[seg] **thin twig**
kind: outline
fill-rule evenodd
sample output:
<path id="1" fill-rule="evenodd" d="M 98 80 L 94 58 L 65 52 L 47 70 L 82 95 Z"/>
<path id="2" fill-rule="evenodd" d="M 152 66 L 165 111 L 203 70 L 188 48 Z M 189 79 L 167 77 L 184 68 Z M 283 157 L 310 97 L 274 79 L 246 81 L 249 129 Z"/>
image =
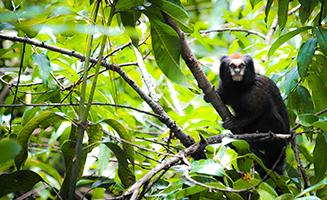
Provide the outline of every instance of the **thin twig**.
<path id="1" fill-rule="evenodd" d="M 22 72 L 23 64 L 25 52 L 26 43 L 23 43 L 22 54 L 20 65 L 18 77 L 16 89 L 14 94 L 13 103 L 11 104 L 15 104 L 15 102 L 17 95 L 18 89 L 18 85 L 20 81 L 20 77 Z M 11 111 L 11 115 L 9 129 L 9 134 L 11 133 L 12 129 L 12 122 L 14 118 L 14 107 L 12 107 Z"/>

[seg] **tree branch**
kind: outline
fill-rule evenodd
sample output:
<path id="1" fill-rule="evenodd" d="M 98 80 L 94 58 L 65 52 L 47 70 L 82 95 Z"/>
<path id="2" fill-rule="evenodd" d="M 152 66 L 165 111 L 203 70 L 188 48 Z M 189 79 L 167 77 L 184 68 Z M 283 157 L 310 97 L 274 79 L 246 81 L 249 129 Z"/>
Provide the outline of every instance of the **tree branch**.
<path id="1" fill-rule="evenodd" d="M 212 105 L 222 118 L 224 120 L 228 117 L 232 116 L 230 112 L 225 105 L 218 94 L 214 89 L 214 86 L 210 83 L 195 56 L 188 45 L 183 32 L 182 31 L 177 25 L 173 19 L 168 15 L 164 13 L 162 13 L 165 19 L 166 23 L 170 26 L 176 31 L 180 38 L 181 44 L 181 54 L 183 59 L 197 81 L 199 87 L 209 99 Z"/>

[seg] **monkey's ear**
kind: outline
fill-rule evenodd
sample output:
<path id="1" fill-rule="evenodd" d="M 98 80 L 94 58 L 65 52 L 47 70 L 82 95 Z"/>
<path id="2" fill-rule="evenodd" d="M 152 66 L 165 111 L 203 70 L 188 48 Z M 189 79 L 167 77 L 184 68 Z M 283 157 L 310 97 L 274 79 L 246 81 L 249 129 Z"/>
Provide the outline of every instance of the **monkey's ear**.
<path id="1" fill-rule="evenodd" d="M 228 62 L 229 56 L 223 55 L 225 56 L 221 56 L 220 61 L 223 62 Z"/>
<path id="2" fill-rule="evenodd" d="M 243 56 L 244 61 L 247 63 L 251 64 L 252 63 L 253 65 L 253 60 L 251 56 L 252 55 L 247 54 Z"/>

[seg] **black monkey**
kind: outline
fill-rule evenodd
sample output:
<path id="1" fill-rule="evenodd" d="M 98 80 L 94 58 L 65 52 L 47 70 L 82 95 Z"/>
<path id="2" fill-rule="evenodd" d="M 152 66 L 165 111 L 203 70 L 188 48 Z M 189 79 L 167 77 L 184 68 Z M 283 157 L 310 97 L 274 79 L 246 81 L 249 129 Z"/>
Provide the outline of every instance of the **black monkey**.
<path id="1" fill-rule="evenodd" d="M 232 130 L 239 128 L 241 132 L 235 134 L 262 132 L 260 133 L 268 133 L 268 132 L 288 134 L 290 129 L 288 113 L 278 88 L 272 80 L 265 76 L 255 73 L 255 71 L 252 57 L 249 55 L 243 55 L 235 53 L 230 56 L 222 56 L 220 60 L 220 81 L 216 90 L 225 104 L 230 105 L 234 111 L 234 115 L 231 119 L 227 119 L 223 124 L 224 128 Z M 287 145 L 286 139 L 276 139 L 274 140 L 253 142 L 249 142 L 252 151 L 262 160 L 266 167 L 271 169 L 282 153 L 282 157 L 274 170 L 280 175 L 284 174 L 286 156 L 283 150 Z M 254 165 L 262 179 L 266 172 L 258 165 Z M 208 103 L 208 98 L 204 98 Z"/>

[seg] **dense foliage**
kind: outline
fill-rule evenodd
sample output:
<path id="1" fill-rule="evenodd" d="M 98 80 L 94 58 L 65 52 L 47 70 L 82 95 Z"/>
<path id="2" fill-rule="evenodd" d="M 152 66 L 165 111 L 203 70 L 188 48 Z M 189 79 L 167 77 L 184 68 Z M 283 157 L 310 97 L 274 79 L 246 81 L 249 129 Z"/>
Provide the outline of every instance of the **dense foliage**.
<path id="1" fill-rule="evenodd" d="M 16 0 L 12 1 L 0 1 L 0 115 L 1 119 L 0 150 L 0 198 L 61 199 L 83 197 L 90 199 L 116 198 L 147 199 L 263 199 L 327 199 L 327 193 L 327 40 L 327 6 L 325 0 L 212 0 L 192 1 L 180 0 L 47 1 Z M 219 57 L 234 52 L 253 55 L 257 72 L 270 77 L 278 85 L 287 106 L 291 123 L 290 145 L 287 149 L 287 169 L 284 177 L 270 172 L 270 178 L 264 182 L 251 168 L 253 162 L 263 163 L 249 149 L 247 142 L 229 137 L 223 138 L 221 143 L 206 146 L 207 159 L 194 160 L 191 156 L 194 141 L 200 141 L 199 133 L 205 138 L 229 132 L 221 127 L 222 119 L 211 105 L 204 102 L 201 95 L 211 86 L 200 86 L 198 77 L 203 70 L 211 83 L 217 86 Z M 198 62 L 185 55 L 184 49 L 188 44 L 203 69 L 195 71 L 190 65 Z M 173 20 L 185 34 L 187 45 L 183 42 L 168 19 Z M 225 145 L 231 142 L 241 150 L 239 154 Z M 279 196 L 275 190 L 277 185 L 284 194 Z"/>

